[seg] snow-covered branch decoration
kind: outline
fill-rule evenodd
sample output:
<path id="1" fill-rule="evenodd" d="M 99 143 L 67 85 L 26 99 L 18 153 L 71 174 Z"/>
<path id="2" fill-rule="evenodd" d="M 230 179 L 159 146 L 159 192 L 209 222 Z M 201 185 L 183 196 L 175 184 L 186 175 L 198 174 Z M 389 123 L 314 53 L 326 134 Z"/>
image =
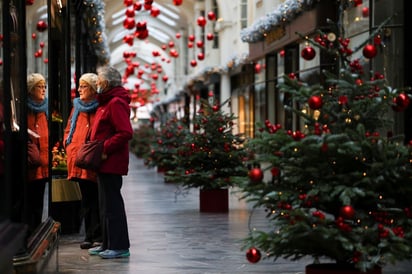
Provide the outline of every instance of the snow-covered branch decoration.
<path id="1" fill-rule="evenodd" d="M 84 0 L 83 4 L 85 11 L 83 14 L 83 19 L 87 30 L 90 36 L 88 43 L 92 51 L 96 54 L 99 64 L 102 65 L 109 63 L 110 59 L 110 50 L 107 44 L 107 39 L 105 31 L 105 22 L 104 18 L 105 8 L 105 4 L 100 0 Z"/>
<path id="2" fill-rule="evenodd" d="M 263 40 L 267 33 L 279 26 L 283 24 L 291 22 L 295 18 L 304 11 L 312 9 L 319 0 L 287 0 L 277 7 L 273 12 L 266 14 L 266 16 L 260 18 L 250 26 L 240 31 L 241 38 L 242 42 L 255 43 Z"/>

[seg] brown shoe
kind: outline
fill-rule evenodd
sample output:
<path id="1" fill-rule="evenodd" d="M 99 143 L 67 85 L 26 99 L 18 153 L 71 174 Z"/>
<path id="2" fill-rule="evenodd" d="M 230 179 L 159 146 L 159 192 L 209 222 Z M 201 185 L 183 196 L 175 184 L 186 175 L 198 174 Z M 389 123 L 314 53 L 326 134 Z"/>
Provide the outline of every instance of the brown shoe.
<path id="1" fill-rule="evenodd" d="M 86 242 L 82 242 L 80 245 L 80 248 L 83 249 L 88 249 L 94 246 L 93 245 L 91 242 L 84 241 Z"/>

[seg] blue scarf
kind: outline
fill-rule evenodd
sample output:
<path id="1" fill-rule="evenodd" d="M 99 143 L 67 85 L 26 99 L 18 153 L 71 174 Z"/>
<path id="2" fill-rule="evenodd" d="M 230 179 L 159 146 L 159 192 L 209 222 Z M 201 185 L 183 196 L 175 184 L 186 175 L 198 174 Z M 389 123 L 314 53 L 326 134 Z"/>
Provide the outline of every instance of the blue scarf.
<path id="1" fill-rule="evenodd" d="M 33 101 L 29 96 L 27 99 L 27 104 L 28 108 L 34 112 L 34 113 L 38 113 L 45 112 L 47 117 L 48 115 L 48 98 L 46 98 L 41 102 L 40 103 Z"/>
<path id="2" fill-rule="evenodd" d="M 73 100 L 73 107 L 74 109 L 73 114 L 71 119 L 70 130 L 66 141 L 66 145 L 70 144 L 72 139 L 72 136 L 75 130 L 76 126 L 77 119 L 80 112 L 84 112 L 89 113 L 93 112 L 97 109 L 98 105 L 98 101 L 96 100 L 91 101 L 86 103 L 86 102 L 81 101 L 78 97 Z"/>

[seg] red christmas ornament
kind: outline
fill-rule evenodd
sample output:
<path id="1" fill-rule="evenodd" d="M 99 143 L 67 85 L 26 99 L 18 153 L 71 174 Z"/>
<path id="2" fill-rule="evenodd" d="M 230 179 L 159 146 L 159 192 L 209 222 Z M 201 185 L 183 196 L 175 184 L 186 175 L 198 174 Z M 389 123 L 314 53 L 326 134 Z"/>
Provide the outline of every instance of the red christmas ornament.
<path id="1" fill-rule="evenodd" d="M 128 7 L 129 6 L 133 5 L 133 0 L 124 0 L 124 5 Z"/>
<path id="2" fill-rule="evenodd" d="M 196 42 L 197 47 L 199 48 L 203 48 L 204 44 L 202 40 L 200 40 Z"/>
<path id="3" fill-rule="evenodd" d="M 175 44 L 174 41 L 170 41 L 168 44 L 169 47 L 172 48 L 176 45 Z"/>
<path id="4" fill-rule="evenodd" d="M 250 178 L 252 182 L 257 183 L 261 182 L 264 176 L 263 171 L 259 168 L 252 168 L 249 172 L 249 178 Z"/>
<path id="5" fill-rule="evenodd" d="M 247 260 L 251 263 L 255 263 L 259 262 L 261 258 L 261 254 L 259 250 L 253 247 L 246 252 L 246 256 Z"/>
<path id="6" fill-rule="evenodd" d="M 402 93 L 393 99 L 393 101 L 394 105 L 392 107 L 394 111 L 401 112 L 405 110 L 409 105 L 410 103 L 410 99 L 408 95 L 404 93 Z"/>
<path id="7" fill-rule="evenodd" d="M 34 4 L 34 0 L 26 0 L 26 5 L 33 5 Z"/>
<path id="8" fill-rule="evenodd" d="M 125 14 L 127 17 L 134 17 L 135 15 L 135 11 L 134 7 L 130 7 L 126 9 Z"/>
<path id="9" fill-rule="evenodd" d="M 195 40 L 195 36 L 193 35 L 189 35 L 188 38 L 189 41 L 194 42 Z"/>
<path id="10" fill-rule="evenodd" d="M 37 37 L 36 33 L 32 33 L 32 35 L 31 36 L 34 41 Z"/>
<path id="11" fill-rule="evenodd" d="M 369 15 L 369 8 L 367 7 L 363 7 L 362 10 L 362 16 L 364 17 L 368 17 Z"/>
<path id="12" fill-rule="evenodd" d="M 150 13 L 151 16 L 153 17 L 157 17 L 160 13 L 160 9 L 156 8 L 157 7 L 152 7 Z"/>
<path id="13" fill-rule="evenodd" d="M 47 29 L 48 26 L 46 22 L 42 20 L 38 21 L 38 22 L 36 27 L 39 32 L 42 32 Z"/>
<path id="14" fill-rule="evenodd" d="M 214 37 L 213 33 L 209 33 L 206 35 L 206 39 L 210 41 L 214 39 Z"/>
<path id="15" fill-rule="evenodd" d="M 162 76 L 162 80 L 165 82 L 169 81 L 168 80 L 168 76 L 167 75 L 163 75 L 165 76 Z"/>
<path id="16" fill-rule="evenodd" d="M 192 67 L 196 67 L 197 65 L 197 61 L 196 60 L 192 60 L 191 59 L 190 64 Z"/>
<path id="17" fill-rule="evenodd" d="M 316 110 L 316 109 L 320 109 L 322 106 L 322 98 L 321 96 L 313 95 L 315 96 L 311 96 L 308 100 L 308 103 L 310 108 Z"/>
<path id="18" fill-rule="evenodd" d="M 212 21 L 216 19 L 215 13 L 213 11 L 209 11 L 211 12 L 208 12 L 207 16 L 210 21 Z"/>
<path id="19" fill-rule="evenodd" d="M 129 29 L 129 30 L 134 28 L 136 25 L 135 19 L 132 17 L 126 17 L 126 18 L 123 23 L 124 28 Z"/>
<path id="20" fill-rule="evenodd" d="M 257 74 L 261 72 L 261 68 L 262 68 L 260 64 L 258 62 L 255 66 L 255 73 Z"/>
<path id="21" fill-rule="evenodd" d="M 188 42 L 187 46 L 188 48 L 192 48 L 193 46 L 193 42 Z"/>
<path id="22" fill-rule="evenodd" d="M 204 56 L 205 57 L 203 52 L 199 52 L 201 53 L 198 53 L 197 58 L 199 60 L 204 60 Z"/>
<path id="23" fill-rule="evenodd" d="M 173 4 L 177 6 L 180 6 L 183 2 L 183 0 L 173 0 Z"/>
<path id="24" fill-rule="evenodd" d="M 203 16 L 201 16 L 197 18 L 197 22 L 198 26 L 203 27 L 205 26 L 207 21 L 206 20 Z"/>
<path id="25" fill-rule="evenodd" d="M 367 44 L 363 49 L 362 54 L 363 52 L 363 56 L 369 59 L 370 59 L 376 56 L 377 55 L 377 51 L 376 46 L 371 44 Z"/>
<path id="26" fill-rule="evenodd" d="M 342 206 L 340 210 L 340 214 L 343 218 L 348 219 L 353 219 L 354 215 L 355 215 L 355 211 L 353 207 L 349 205 L 344 205 L 346 206 Z"/>
<path id="27" fill-rule="evenodd" d="M 140 11 L 142 8 L 142 4 L 139 2 L 135 2 L 133 5 L 134 10 L 136 11 Z"/>
<path id="28" fill-rule="evenodd" d="M 353 1 L 354 3 L 355 8 L 356 7 L 362 5 L 362 0 L 355 0 Z"/>
<path id="29" fill-rule="evenodd" d="M 313 47 L 309 46 L 306 46 L 306 47 L 302 49 L 301 54 L 302 58 L 305 58 L 303 59 L 310 61 L 308 60 L 312 60 L 316 55 L 316 52 Z"/>
<path id="30" fill-rule="evenodd" d="M 181 37 L 181 33 L 176 33 L 175 37 L 178 39 L 182 38 Z"/>
<path id="31" fill-rule="evenodd" d="M 131 34 L 127 35 L 123 38 L 123 41 L 131 46 L 133 45 L 133 41 L 134 39 L 133 35 L 129 35 Z"/>

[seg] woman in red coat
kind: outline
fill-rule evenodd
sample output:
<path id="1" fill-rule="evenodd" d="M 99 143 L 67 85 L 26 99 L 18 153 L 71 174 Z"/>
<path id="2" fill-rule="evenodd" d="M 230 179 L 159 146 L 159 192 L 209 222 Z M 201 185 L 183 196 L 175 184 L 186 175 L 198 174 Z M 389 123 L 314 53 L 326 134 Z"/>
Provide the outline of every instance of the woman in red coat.
<path id="1" fill-rule="evenodd" d="M 104 147 L 102 157 L 103 161 L 97 173 L 98 177 L 99 201 L 103 235 L 103 241 L 101 246 L 89 249 L 89 255 L 98 255 L 105 259 L 124 257 L 130 257 L 129 249 L 130 245 L 129 241 L 128 228 L 124 202 L 121 192 L 122 182 L 123 184 L 122 176 L 128 174 L 129 156 L 129 149 L 128 144 L 133 134 L 130 118 L 130 109 L 129 104 L 131 100 L 128 91 L 122 85 L 122 78 L 120 73 L 114 67 L 103 67 L 98 70 L 98 94 L 97 99 L 99 103 L 91 133 L 91 140 L 104 140 Z"/>
<path id="2" fill-rule="evenodd" d="M 75 159 L 78 149 L 84 142 L 91 126 L 93 124 L 98 103 L 96 99 L 97 81 L 97 75 L 93 73 L 84 73 L 79 80 L 79 97 L 73 100 L 73 106 L 65 129 L 63 143 L 66 150 L 67 159 L 68 179 L 79 183 L 82 197 L 81 204 L 81 212 L 84 220 L 85 232 L 85 239 L 80 245 L 80 249 L 87 249 L 100 245 L 102 240 L 98 201 L 98 190 L 96 176 L 94 171 L 82 169 L 75 165 Z"/>
<path id="3" fill-rule="evenodd" d="M 28 170 L 28 212 L 28 232 L 31 233 L 39 226 L 42 221 L 45 186 L 49 179 L 49 143 L 48 116 L 48 100 L 46 96 L 46 81 L 44 76 L 38 73 L 28 74 L 27 81 L 28 94 L 27 103 L 28 108 L 27 127 L 32 133 L 28 135 L 32 142 L 38 145 L 40 151 L 41 165 L 33 168 L 29 167 Z"/>

